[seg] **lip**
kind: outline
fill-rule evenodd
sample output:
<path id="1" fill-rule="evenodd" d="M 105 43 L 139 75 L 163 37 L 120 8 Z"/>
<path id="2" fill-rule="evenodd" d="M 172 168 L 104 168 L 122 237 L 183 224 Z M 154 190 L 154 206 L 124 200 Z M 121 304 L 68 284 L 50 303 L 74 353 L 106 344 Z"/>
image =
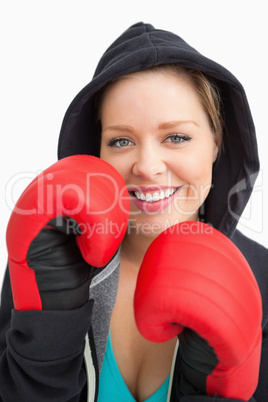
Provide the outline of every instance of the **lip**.
<path id="1" fill-rule="evenodd" d="M 174 199 L 178 194 L 183 186 L 139 186 L 135 187 L 132 187 L 128 189 L 130 196 L 130 198 L 134 205 L 139 209 L 144 212 L 150 213 L 151 212 L 159 212 L 167 208 L 174 200 Z M 159 201 L 151 202 L 144 201 L 137 199 L 133 193 L 135 191 L 149 192 L 165 190 L 166 189 L 172 189 L 177 187 L 177 191 L 169 197 Z"/>
<path id="2" fill-rule="evenodd" d="M 138 190 L 145 192 L 154 191 L 158 191 L 164 189 L 172 188 L 176 188 L 179 186 L 175 186 L 159 185 L 156 185 L 152 186 L 133 186 L 127 189 L 130 191 L 140 191 Z"/>

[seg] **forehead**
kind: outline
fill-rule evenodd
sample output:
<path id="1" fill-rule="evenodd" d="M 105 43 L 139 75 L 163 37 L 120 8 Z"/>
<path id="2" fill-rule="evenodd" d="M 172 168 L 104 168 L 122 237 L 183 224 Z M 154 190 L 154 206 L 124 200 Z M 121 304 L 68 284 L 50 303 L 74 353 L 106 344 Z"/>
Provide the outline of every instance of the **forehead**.
<path id="1" fill-rule="evenodd" d="M 148 121 L 150 118 L 155 119 L 173 120 L 182 118 L 193 119 L 194 115 L 204 113 L 201 103 L 196 90 L 190 82 L 182 76 L 159 71 L 147 71 L 145 72 L 135 73 L 127 75 L 109 85 L 106 90 L 102 100 L 101 113 L 102 122 L 105 123 L 106 119 L 112 120 L 117 119 L 130 120 L 144 117 Z"/>
<path id="2" fill-rule="evenodd" d="M 145 84 L 150 82 L 154 83 L 154 90 L 156 91 L 161 82 L 170 82 L 172 81 L 174 85 L 176 84 L 183 83 L 194 91 L 196 90 L 190 76 L 183 72 L 175 71 L 174 69 L 166 67 L 158 68 L 135 72 L 121 76 L 116 80 L 108 84 L 106 88 L 103 92 L 103 97 L 116 86 L 123 85 L 122 83 L 126 83 L 130 86 L 132 85 Z"/>

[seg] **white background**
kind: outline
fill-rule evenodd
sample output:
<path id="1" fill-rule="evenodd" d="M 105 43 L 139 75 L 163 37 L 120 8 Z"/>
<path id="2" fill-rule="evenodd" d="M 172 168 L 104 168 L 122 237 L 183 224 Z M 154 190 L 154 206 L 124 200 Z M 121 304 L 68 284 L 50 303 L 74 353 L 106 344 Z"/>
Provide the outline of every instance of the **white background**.
<path id="1" fill-rule="evenodd" d="M 251 200 L 241 220 L 239 228 L 250 237 L 268 247 L 268 223 L 267 212 L 264 208 L 268 203 L 267 107 L 267 42 L 268 34 L 266 1 L 230 0 L 220 1 L 210 0 L 172 1 L 142 0 L 131 1 L 116 0 L 112 1 L 58 0 L 11 0 L 0 2 L 1 76 L 0 97 L 1 101 L 0 124 L 1 141 L 0 148 L 1 173 L 0 178 L 0 284 L 2 279 L 6 263 L 7 255 L 5 240 L 6 225 L 13 205 L 20 193 L 35 175 L 56 161 L 58 135 L 64 113 L 70 102 L 79 90 L 90 81 L 97 63 L 102 54 L 115 38 L 131 25 L 139 21 L 149 22 L 156 27 L 172 31 L 178 34 L 202 53 L 228 68 L 238 77 L 245 87 L 255 122 L 260 153 L 261 171 Z"/>

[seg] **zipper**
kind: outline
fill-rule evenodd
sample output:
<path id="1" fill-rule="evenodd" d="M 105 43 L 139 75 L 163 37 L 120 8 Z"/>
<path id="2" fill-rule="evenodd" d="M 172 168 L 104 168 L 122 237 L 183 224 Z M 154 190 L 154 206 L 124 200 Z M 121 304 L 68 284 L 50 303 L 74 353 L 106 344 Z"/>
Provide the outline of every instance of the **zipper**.
<path id="1" fill-rule="evenodd" d="M 85 338 L 85 342 L 84 357 L 85 364 L 87 377 L 87 402 L 94 402 L 95 398 L 96 388 L 96 374 L 91 351 L 88 334 L 87 334 Z"/>
<path id="2" fill-rule="evenodd" d="M 171 368 L 170 379 L 168 393 L 167 398 L 167 402 L 173 402 L 170 399 L 173 385 L 173 381 L 174 375 L 175 367 L 177 356 L 177 354 L 179 346 L 179 340 L 177 337 L 177 340 L 173 356 L 172 364 Z"/>

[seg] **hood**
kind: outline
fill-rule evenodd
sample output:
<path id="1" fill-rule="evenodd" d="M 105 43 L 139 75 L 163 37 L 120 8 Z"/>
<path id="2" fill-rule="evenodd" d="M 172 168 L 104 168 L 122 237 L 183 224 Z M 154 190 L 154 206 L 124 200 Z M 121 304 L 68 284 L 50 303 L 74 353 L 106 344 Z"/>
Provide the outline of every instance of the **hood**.
<path id="1" fill-rule="evenodd" d="M 230 238 L 250 197 L 259 167 L 256 139 L 254 125 L 245 92 L 239 81 L 227 70 L 222 66 L 202 55 L 178 36 L 170 32 L 156 29 L 151 24 L 137 23 L 125 31 L 106 51 L 99 62 L 91 82 L 82 89 L 70 104 L 63 121 L 58 144 L 58 159 L 77 154 L 88 154 L 98 156 L 98 149 L 97 130 L 95 122 L 94 95 L 108 82 L 125 74 L 146 69 L 159 64 L 176 63 L 188 68 L 197 69 L 214 78 L 220 90 L 223 104 L 224 128 L 224 150 L 215 163 L 213 169 L 213 185 L 205 204 L 205 220 Z"/>

